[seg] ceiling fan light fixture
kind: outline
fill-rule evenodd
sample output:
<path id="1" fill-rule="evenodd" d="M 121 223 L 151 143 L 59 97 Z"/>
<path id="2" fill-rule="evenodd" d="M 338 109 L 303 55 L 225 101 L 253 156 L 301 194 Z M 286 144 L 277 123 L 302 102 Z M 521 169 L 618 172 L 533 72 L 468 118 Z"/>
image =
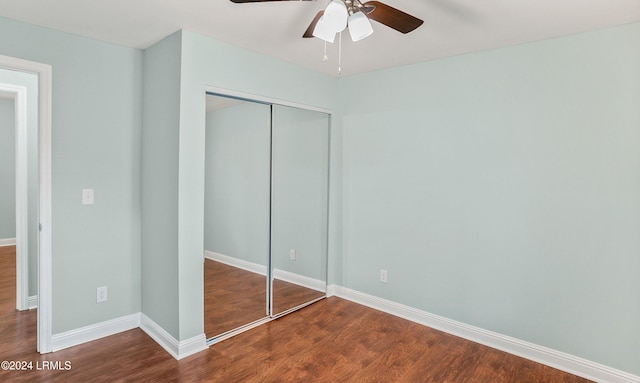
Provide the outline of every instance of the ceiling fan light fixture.
<path id="1" fill-rule="evenodd" d="M 318 38 L 330 43 L 333 43 L 335 39 L 336 33 L 333 29 L 329 23 L 327 23 L 323 15 L 319 20 L 314 29 L 312 33 L 314 37 Z"/>
<path id="2" fill-rule="evenodd" d="M 356 42 L 361 40 L 369 36 L 373 33 L 373 29 L 370 22 L 368 18 L 364 13 L 360 12 L 354 12 L 348 19 L 348 27 L 350 35 L 351 35 L 352 41 Z"/>
<path id="3" fill-rule="evenodd" d="M 327 28 L 330 28 L 333 32 L 337 33 L 343 31 L 347 26 L 347 20 L 349 16 L 347 8 L 344 2 L 340 0 L 332 0 L 329 4 L 325 10 L 323 15 L 324 21 L 327 25 Z"/>

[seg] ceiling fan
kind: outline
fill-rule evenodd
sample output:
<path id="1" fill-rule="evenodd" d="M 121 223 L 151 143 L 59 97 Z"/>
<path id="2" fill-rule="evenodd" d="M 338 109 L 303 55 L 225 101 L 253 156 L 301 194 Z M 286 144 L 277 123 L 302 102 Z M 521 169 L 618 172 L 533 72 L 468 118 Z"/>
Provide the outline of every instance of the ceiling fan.
<path id="1" fill-rule="evenodd" d="M 314 18 L 302 37 L 306 38 L 317 37 L 328 42 L 333 42 L 335 35 L 348 27 L 353 41 L 358 41 L 370 35 L 373 31 L 368 19 L 374 20 L 404 34 L 411 32 L 423 24 L 423 20 L 378 1 L 368 1 L 363 3 L 359 0 L 332 0 L 325 10 L 320 11 Z M 249 3 L 279 1 L 293 1 L 291 0 L 230 0 L 235 3 Z M 314 1 L 312 0 L 292 0 L 296 1 Z"/>

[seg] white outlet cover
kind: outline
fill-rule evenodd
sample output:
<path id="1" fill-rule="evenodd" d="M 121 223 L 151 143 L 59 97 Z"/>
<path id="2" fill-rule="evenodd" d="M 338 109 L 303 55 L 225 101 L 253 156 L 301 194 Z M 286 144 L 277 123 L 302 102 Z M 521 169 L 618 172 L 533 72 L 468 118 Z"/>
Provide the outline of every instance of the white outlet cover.
<path id="1" fill-rule="evenodd" d="M 82 204 L 85 205 L 90 205 L 94 204 L 94 189 L 82 189 Z"/>
<path id="2" fill-rule="evenodd" d="M 97 290 L 97 294 L 96 301 L 97 303 L 101 303 L 107 301 L 108 299 L 108 290 L 107 286 L 102 286 L 104 287 L 98 287 Z"/>

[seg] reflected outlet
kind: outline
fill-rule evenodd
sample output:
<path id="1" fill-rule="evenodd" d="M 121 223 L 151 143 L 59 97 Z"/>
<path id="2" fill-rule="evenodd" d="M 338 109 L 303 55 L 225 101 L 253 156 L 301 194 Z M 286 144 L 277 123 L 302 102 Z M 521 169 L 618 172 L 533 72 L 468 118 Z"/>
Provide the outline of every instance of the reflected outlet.
<path id="1" fill-rule="evenodd" d="M 295 262 L 296 258 L 296 250 L 294 249 L 290 249 L 290 260 L 294 260 Z"/>

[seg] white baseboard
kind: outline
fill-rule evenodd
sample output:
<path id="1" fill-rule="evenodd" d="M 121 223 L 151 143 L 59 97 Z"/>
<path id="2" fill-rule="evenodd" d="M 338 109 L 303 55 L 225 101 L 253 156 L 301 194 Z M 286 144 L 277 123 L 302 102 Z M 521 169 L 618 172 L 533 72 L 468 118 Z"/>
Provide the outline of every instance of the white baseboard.
<path id="1" fill-rule="evenodd" d="M 207 349 L 206 338 L 205 334 L 202 334 L 183 341 L 178 341 L 155 322 L 144 314 L 141 314 L 141 319 L 140 328 L 177 360 L 181 359 L 196 353 Z"/>
<path id="2" fill-rule="evenodd" d="M 178 360 L 203 350 L 207 349 L 206 338 L 204 334 L 192 338 L 184 341 L 178 341 L 169 334 L 161 327 L 145 315 L 140 313 L 136 313 L 130 315 L 103 322 L 58 334 L 52 335 L 52 351 L 57 351 L 112 335 L 139 327 L 176 359 Z"/>
<path id="3" fill-rule="evenodd" d="M 266 276 L 266 266 L 232 257 L 211 251 L 205 250 L 204 253 L 205 258 L 222 263 L 238 268 L 255 273 Z"/>
<path id="4" fill-rule="evenodd" d="M 16 238 L 7 238 L 5 239 L 0 239 L 0 247 L 7 246 L 12 246 L 16 245 Z"/>
<path id="5" fill-rule="evenodd" d="M 73 330 L 53 335 L 51 341 L 51 348 L 53 352 L 95 340 L 139 327 L 140 323 L 140 313 L 129 315 Z"/>
<path id="6" fill-rule="evenodd" d="M 565 353 L 500 334 L 462 323 L 394 302 L 336 285 L 330 285 L 328 289 L 328 296 L 335 296 L 355 302 L 417 323 L 497 349 L 597 382 L 608 383 L 640 383 L 640 377 L 594 362 Z"/>
<path id="7" fill-rule="evenodd" d="M 280 280 L 298 285 L 304 287 L 325 293 L 326 289 L 326 282 L 324 281 L 298 274 L 279 269 L 274 269 L 274 278 Z"/>
<path id="8" fill-rule="evenodd" d="M 337 296 L 338 290 L 343 289 L 341 286 L 334 284 L 332 284 L 327 286 L 327 297 Z M 349 299 L 344 297 L 343 297 L 345 299 Z"/>
<path id="9" fill-rule="evenodd" d="M 38 304 L 38 296 L 36 295 L 32 296 L 29 296 L 27 299 L 27 306 L 29 310 L 36 309 Z"/>

